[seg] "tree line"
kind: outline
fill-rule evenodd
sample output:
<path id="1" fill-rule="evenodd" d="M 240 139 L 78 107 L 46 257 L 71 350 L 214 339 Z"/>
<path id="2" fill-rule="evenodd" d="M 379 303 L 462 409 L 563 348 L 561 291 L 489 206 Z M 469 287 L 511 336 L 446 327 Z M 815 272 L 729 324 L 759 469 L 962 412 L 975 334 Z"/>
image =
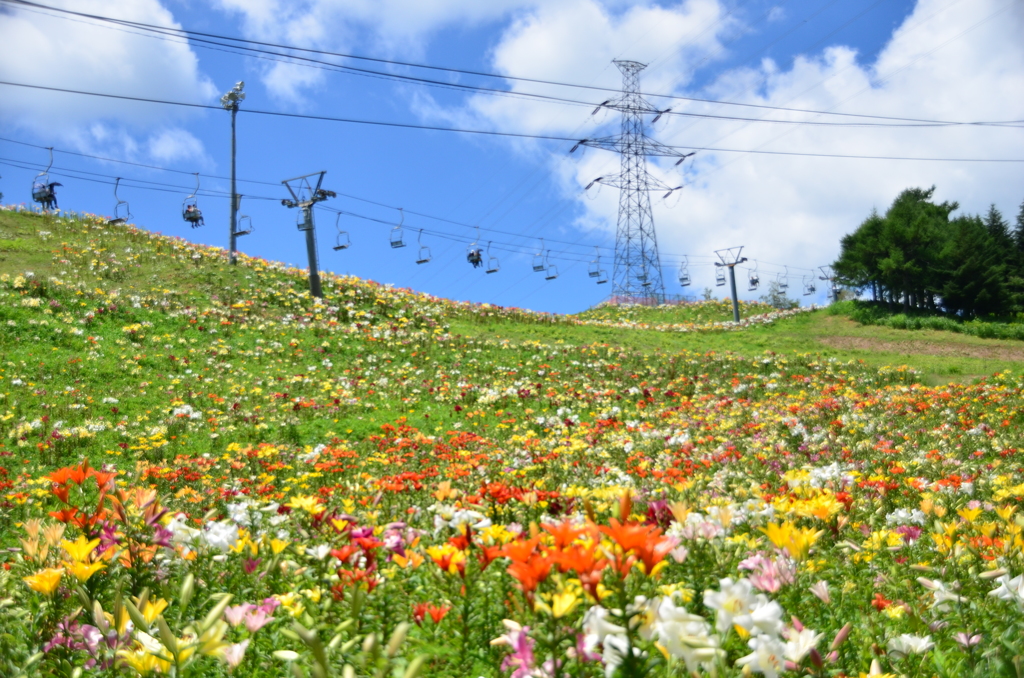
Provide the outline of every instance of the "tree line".
<path id="1" fill-rule="evenodd" d="M 883 216 L 874 211 L 854 232 L 842 237 L 840 257 L 833 265 L 838 283 L 863 293 L 869 290 L 873 300 L 907 311 L 912 309 L 943 312 L 965 318 L 984 317 L 1007 317 L 1024 312 L 1024 202 L 1012 227 L 993 204 L 985 215 L 949 216 L 960 207 L 956 202 L 935 203 L 932 199 L 935 186 L 929 189 L 911 188 L 901 192 Z"/>

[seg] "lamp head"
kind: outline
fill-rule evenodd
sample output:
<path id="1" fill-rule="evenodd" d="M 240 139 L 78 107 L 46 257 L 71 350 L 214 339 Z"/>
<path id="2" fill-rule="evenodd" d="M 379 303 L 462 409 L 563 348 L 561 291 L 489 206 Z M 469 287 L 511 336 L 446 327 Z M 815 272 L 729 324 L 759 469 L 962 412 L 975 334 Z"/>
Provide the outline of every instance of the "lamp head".
<path id="1" fill-rule="evenodd" d="M 221 104 L 224 108 L 229 109 L 236 107 L 239 103 L 245 99 L 244 86 L 244 81 L 238 81 L 231 90 L 224 94 L 221 98 Z"/>

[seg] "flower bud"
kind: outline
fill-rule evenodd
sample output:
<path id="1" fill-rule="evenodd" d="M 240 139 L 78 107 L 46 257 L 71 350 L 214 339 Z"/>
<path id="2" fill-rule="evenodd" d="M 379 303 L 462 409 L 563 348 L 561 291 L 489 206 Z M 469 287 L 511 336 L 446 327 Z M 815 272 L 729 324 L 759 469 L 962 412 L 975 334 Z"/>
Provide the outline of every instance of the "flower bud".
<path id="1" fill-rule="evenodd" d="M 836 651 L 843 643 L 849 635 L 853 628 L 852 623 L 848 623 L 842 627 L 835 637 L 830 647 L 830 651 Z"/>

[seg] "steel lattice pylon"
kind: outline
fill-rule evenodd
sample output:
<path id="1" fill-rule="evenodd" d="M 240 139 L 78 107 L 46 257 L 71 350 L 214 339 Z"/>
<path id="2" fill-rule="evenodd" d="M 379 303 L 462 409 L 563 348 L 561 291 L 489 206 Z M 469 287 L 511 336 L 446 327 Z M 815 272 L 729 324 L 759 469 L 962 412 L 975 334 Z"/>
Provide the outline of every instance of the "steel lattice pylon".
<path id="1" fill-rule="evenodd" d="M 594 180 L 587 188 L 599 183 L 620 188 L 620 193 L 613 275 L 612 297 L 658 302 L 664 301 L 665 291 L 650 200 L 650 191 L 675 191 L 682 187 L 670 187 L 648 173 L 645 159 L 650 155 L 679 158 L 677 165 L 693 153 L 685 154 L 648 138 L 645 133 L 643 116 L 649 113 L 658 117 L 669 111 L 656 109 L 640 95 L 639 74 L 646 66 L 637 61 L 613 61 L 623 74 L 623 94 L 620 98 L 604 102 L 600 106 L 620 111 L 622 115 L 620 135 L 582 140 L 577 144 L 618 152 L 621 156 L 620 174 L 603 176 Z"/>

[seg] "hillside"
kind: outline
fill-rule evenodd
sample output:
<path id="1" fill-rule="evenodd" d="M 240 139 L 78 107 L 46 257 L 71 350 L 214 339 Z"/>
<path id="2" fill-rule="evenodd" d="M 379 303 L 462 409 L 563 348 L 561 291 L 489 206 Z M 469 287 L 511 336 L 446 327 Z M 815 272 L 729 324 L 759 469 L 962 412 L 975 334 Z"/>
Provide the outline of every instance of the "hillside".
<path id="1" fill-rule="evenodd" d="M 389 676 L 607 675 L 685 675 L 688 669 L 739 675 L 744 665 L 782 670 L 782 655 L 803 673 L 857 675 L 878 668 L 908 675 L 1008 675 L 1021 652 L 1020 583 L 1024 545 L 1015 505 L 1024 498 L 1020 449 L 1024 407 L 1021 343 L 863 326 L 819 310 L 776 315 L 753 304 L 743 310 L 757 319 L 734 329 L 728 306 L 714 302 L 666 310 L 600 308 L 572 317 L 447 301 L 352 278 L 324 275 L 324 301 L 308 296 L 302 271 L 247 257 L 231 268 L 222 251 L 98 220 L 0 212 L 0 593 L 0 676 L 70 675 L 74 667 L 94 666 L 104 674 Z M 971 612 L 950 620 L 951 601 Z"/>

